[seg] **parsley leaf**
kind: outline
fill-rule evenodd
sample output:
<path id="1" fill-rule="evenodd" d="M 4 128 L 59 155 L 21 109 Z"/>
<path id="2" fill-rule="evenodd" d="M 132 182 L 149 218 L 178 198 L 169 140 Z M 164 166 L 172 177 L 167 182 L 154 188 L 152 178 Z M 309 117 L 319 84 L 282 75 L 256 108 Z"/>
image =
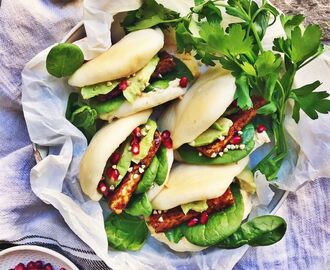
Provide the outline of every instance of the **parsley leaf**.
<path id="1" fill-rule="evenodd" d="M 167 24 L 175 21 L 180 18 L 179 13 L 166 8 L 163 5 L 159 4 L 154 0 L 144 0 L 142 6 L 138 10 L 130 11 L 122 23 L 122 25 L 126 31 L 130 32 L 134 31 L 153 27 L 157 25 L 163 24 Z"/>
<path id="2" fill-rule="evenodd" d="M 280 55 L 276 55 L 271 51 L 266 51 L 261 54 L 258 57 L 255 63 L 256 71 L 257 69 L 258 76 L 262 77 L 267 76 L 275 72 L 277 73 L 281 67 L 282 63 L 282 59 L 281 59 Z"/>
<path id="3" fill-rule="evenodd" d="M 297 89 L 292 90 L 291 98 L 295 99 L 295 102 L 292 116 L 297 123 L 300 117 L 299 114 L 299 110 L 301 109 L 312 119 L 318 119 L 318 112 L 327 114 L 330 110 L 330 100 L 328 100 L 329 94 L 325 91 L 314 92 L 314 90 L 318 88 L 321 84 L 318 80 L 312 83 L 304 86 Z"/>
<path id="4" fill-rule="evenodd" d="M 235 85 L 236 83 L 236 90 L 234 98 L 236 99 L 237 97 L 237 105 L 244 110 L 245 110 L 249 109 L 253 107 L 253 105 L 252 101 L 250 97 L 249 86 L 247 76 L 243 74 L 236 78 Z"/>

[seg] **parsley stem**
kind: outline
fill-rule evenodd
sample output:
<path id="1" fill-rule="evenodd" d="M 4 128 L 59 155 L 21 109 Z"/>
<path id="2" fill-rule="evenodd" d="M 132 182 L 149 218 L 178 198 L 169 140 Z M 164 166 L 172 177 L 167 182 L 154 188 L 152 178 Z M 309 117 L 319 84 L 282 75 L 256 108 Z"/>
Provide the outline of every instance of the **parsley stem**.
<path id="1" fill-rule="evenodd" d="M 320 51 L 307 61 L 301 65 L 298 66 L 298 69 L 304 68 L 303 67 L 311 62 L 321 55 L 324 51 L 325 50 L 320 50 Z"/>
<path id="2" fill-rule="evenodd" d="M 261 41 L 258 34 L 255 26 L 252 20 L 249 24 L 249 26 L 251 29 L 255 37 L 255 39 L 259 48 L 260 52 L 263 53 L 264 51 Z"/>

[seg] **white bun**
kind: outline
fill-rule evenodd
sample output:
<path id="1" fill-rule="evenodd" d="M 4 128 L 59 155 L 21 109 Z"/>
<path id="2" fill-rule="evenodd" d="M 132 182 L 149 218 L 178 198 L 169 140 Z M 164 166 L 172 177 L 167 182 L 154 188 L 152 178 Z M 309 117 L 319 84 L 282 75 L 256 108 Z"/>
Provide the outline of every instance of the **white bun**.
<path id="1" fill-rule="evenodd" d="M 175 149 L 186 143 L 193 141 L 198 136 L 208 128 L 222 115 L 233 100 L 236 88 L 235 85 L 235 78 L 228 72 L 218 67 L 210 69 L 200 77 L 190 89 L 181 101 L 174 104 L 165 112 L 160 122 L 160 127 L 171 131 L 173 143 L 173 148 Z"/>
<path id="2" fill-rule="evenodd" d="M 79 174 L 81 187 L 84 193 L 88 195 L 91 199 L 96 201 L 102 198 L 101 194 L 97 191 L 97 187 L 100 180 L 107 161 L 111 155 L 118 147 L 130 134 L 134 128 L 142 124 L 146 123 L 152 111 L 153 110 L 147 110 L 128 117 L 117 120 L 105 126 L 96 133 L 86 150 L 80 164 L 80 170 Z"/>
<path id="3" fill-rule="evenodd" d="M 164 35 L 160 30 L 148 29 L 133 32 L 128 34 L 117 43 L 112 46 L 109 50 L 81 66 L 69 79 L 68 83 L 73 86 L 80 87 L 117 79 L 128 76 L 136 72 L 145 66 L 158 52 L 164 45 Z"/>
<path id="4" fill-rule="evenodd" d="M 153 187 L 151 187 L 147 193 L 148 200 L 151 201 L 152 201 L 163 188 L 166 185 L 169 178 L 170 171 L 173 163 L 174 159 L 173 149 L 167 149 L 167 155 L 168 171 L 164 183 L 160 186 L 155 183 Z"/>
<path id="5" fill-rule="evenodd" d="M 215 198 L 221 196 L 226 190 L 232 182 L 234 177 L 240 173 L 246 166 L 250 158 L 246 157 L 238 162 L 221 166 L 207 165 L 200 166 L 188 164 L 178 164 L 172 168 L 169 178 L 164 188 L 151 202 L 153 209 L 162 210 L 167 210 L 175 207 L 179 205 L 196 201 Z"/>
<path id="6" fill-rule="evenodd" d="M 152 227 L 148 226 L 148 227 L 151 232 L 151 236 L 168 246 L 173 250 L 179 252 L 195 252 L 200 251 L 207 248 L 208 247 L 203 247 L 195 245 L 191 243 L 184 237 L 177 243 L 174 243 L 168 240 L 165 234 L 166 233 L 155 233 Z M 242 220 L 246 219 L 249 214 L 250 214 L 252 207 L 251 199 L 248 195 L 244 190 L 240 190 L 243 198 L 244 206 L 244 212 Z"/>
<path id="7" fill-rule="evenodd" d="M 133 102 L 135 103 L 130 103 L 126 100 L 116 111 L 100 115 L 101 119 L 110 121 L 115 118 L 119 118 L 127 116 L 135 113 L 140 111 L 155 107 L 161 104 L 165 103 L 178 97 L 185 94 L 187 89 L 176 86 L 171 86 L 167 89 L 163 89 L 144 93 Z"/>

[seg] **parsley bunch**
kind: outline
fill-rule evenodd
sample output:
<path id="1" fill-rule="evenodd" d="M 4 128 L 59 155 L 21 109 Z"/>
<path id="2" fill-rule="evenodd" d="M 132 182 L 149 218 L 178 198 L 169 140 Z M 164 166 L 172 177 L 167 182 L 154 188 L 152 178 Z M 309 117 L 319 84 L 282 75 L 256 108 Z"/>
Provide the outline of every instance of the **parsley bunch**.
<path id="1" fill-rule="evenodd" d="M 153 0 L 145 0 L 139 10 L 130 12 L 122 24 L 127 31 L 132 31 L 157 26 L 163 28 L 174 27 L 176 32 L 177 48 L 179 52 L 193 52 L 196 58 L 211 66 L 218 62 L 226 69 L 231 71 L 236 80 L 236 90 L 235 97 L 240 108 L 246 110 L 253 106 L 251 99 L 253 95 L 261 96 L 267 100 L 267 104 L 258 110 L 258 114 L 267 115 L 271 120 L 274 139 L 274 146 L 267 156 L 256 166 L 255 170 L 260 170 L 270 180 L 275 179 L 283 161 L 287 155 L 288 151 L 287 142 L 284 129 L 284 120 L 286 113 L 286 105 L 290 99 L 294 102 L 292 118 L 298 123 L 301 109 L 312 119 L 318 119 L 318 113 L 329 113 L 330 107 L 329 93 L 322 91 L 315 91 L 321 83 L 316 81 L 295 90 L 293 85 L 296 72 L 320 55 L 324 50 L 321 40 L 322 32 L 318 25 L 308 25 L 305 29 L 302 24 L 304 20 L 303 15 L 280 15 L 276 9 L 265 0 L 259 5 L 253 0 L 230 0 L 226 1 L 202 0 L 195 0 L 195 5 L 187 15 L 181 18 L 178 13 L 167 9 Z M 272 50 L 266 51 L 262 44 L 262 40 L 268 27 L 275 22 L 279 17 L 285 33 L 285 37 L 275 38 Z M 231 24 L 225 29 L 220 25 L 224 12 L 239 19 L 239 22 Z"/>

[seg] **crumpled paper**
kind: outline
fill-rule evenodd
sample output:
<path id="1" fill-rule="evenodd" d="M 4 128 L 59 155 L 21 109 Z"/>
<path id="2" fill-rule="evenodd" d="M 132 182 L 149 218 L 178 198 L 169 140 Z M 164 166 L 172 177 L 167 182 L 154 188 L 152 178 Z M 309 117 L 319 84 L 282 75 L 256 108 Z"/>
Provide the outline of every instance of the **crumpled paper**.
<path id="1" fill-rule="evenodd" d="M 234 250 L 221 250 L 212 248 L 196 253 L 187 253 L 179 254 L 171 251 L 154 239 L 149 238 L 142 250 L 138 252 L 121 252 L 108 250 L 107 240 L 104 227 L 103 212 L 99 203 L 92 201 L 82 193 L 79 183 L 78 174 L 80 160 L 87 146 L 86 140 L 82 133 L 64 118 L 68 95 L 72 90 L 67 83 L 67 79 L 57 79 L 48 74 L 45 67 L 45 60 L 50 47 L 37 55 L 27 64 L 22 73 L 23 84 L 22 103 L 26 121 L 31 140 L 36 144 L 49 147 L 49 154 L 31 170 L 31 183 L 32 189 L 37 196 L 45 202 L 51 204 L 58 209 L 69 226 L 83 241 L 87 243 L 108 266 L 114 269 L 221 269 L 231 269 L 243 255 L 248 247 L 244 247 Z M 294 191 L 309 181 L 324 176 L 330 176 L 330 164 L 327 159 L 330 155 L 330 123 L 329 115 L 320 115 L 319 121 L 312 121 L 302 112 L 301 119 L 298 125 L 288 116 L 286 123 L 287 132 L 290 138 L 290 154 L 281 171 L 278 180 L 273 183 L 281 188 Z M 113 17 L 116 13 L 135 9 L 142 3 L 138 0 L 104 0 L 100 1 L 84 0 L 84 21 L 87 37 L 77 42 L 82 49 L 86 59 L 90 59 L 111 47 L 111 36 L 109 30 L 113 21 Z M 330 89 L 330 63 L 321 58 L 314 61 L 298 73 L 296 83 L 297 87 L 318 79 L 324 82 L 320 89 Z M 160 1 L 162 4 L 183 14 L 189 12 L 189 6 L 193 4 L 192 0 Z M 260 175 L 257 179 L 264 187 L 258 190 L 259 200 L 257 204 L 266 205 L 271 200 L 272 193 Z M 269 30 L 265 39 L 265 46 L 270 48 L 272 39 L 282 32 L 278 22 Z"/>

